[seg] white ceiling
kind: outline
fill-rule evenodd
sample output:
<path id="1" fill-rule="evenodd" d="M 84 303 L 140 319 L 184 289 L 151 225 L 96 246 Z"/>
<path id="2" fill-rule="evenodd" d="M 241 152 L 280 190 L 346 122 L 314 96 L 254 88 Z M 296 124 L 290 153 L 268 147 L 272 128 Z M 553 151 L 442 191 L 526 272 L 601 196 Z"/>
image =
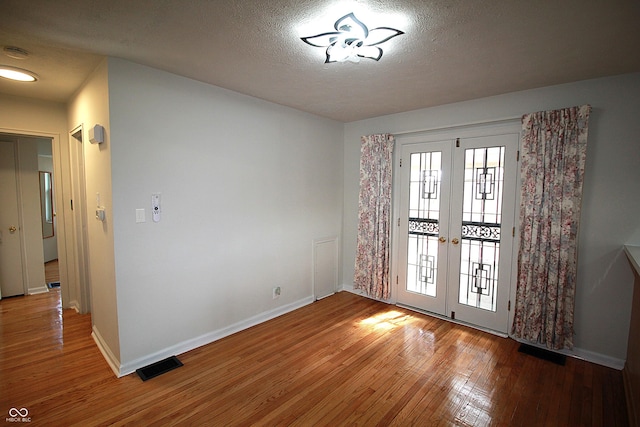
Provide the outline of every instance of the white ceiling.
<path id="1" fill-rule="evenodd" d="M 14 60 L 0 53 L 0 64 L 28 69 L 40 75 L 37 83 L 23 84 L 0 80 L 0 92 L 16 95 L 65 102 L 104 56 L 115 56 L 343 122 L 572 81 L 640 71 L 640 0 L 372 0 L 368 1 L 292 0 L 1 0 L 0 5 L 0 46 L 18 46 L 32 53 L 27 60 Z M 325 50 L 303 43 L 299 38 L 333 30 L 334 21 L 351 11 L 369 27 L 392 26 L 406 32 L 381 46 L 385 52 L 379 62 L 364 58 L 360 63 L 325 63 Z"/>

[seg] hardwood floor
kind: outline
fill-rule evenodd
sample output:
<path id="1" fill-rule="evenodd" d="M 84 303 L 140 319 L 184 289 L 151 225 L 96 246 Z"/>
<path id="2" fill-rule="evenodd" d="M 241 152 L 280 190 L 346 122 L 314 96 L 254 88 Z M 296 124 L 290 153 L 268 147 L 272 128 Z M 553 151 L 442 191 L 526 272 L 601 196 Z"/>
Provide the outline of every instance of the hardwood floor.
<path id="1" fill-rule="evenodd" d="M 50 261 L 45 263 L 45 283 L 58 282 L 60 281 L 59 268 L 59 263 L 57 259 Z"/>
<path id="2" fill-rule="evenodd" d="M 9 417 L 10 408 L 27 408 L 32 425 L 269 425 L 324 425 L 403 426 L 407 425 L 522 426 L 548 425 L 569 426 L 628 426 L 621 372 L 570 358 L 564 367 L 520 353 L 516 342 L 343 292 L 331 296 L 301 309 L 179 356 L 184 366 L 143 383 L 135 374 L 116 379 L 91 338 L 90 316 L 61 308 L 58 290 L 45 294 L 0 300 L 0 419 Z"/>

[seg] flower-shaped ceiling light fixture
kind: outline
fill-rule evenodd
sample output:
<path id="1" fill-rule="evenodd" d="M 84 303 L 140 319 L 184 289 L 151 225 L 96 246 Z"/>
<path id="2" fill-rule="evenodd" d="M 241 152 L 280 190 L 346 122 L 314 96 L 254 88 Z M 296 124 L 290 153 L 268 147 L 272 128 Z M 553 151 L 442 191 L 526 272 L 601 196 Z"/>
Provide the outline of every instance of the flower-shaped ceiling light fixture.
<path id="1" fill-rule="evenodd" d="M 369 58 L 377 61 L 382 57 L 383 53 L 382 49 L 377 46 L 397 36 L 405 33 L 399 30 L 387 27 L 380 27 L 369 30 L 366 25 L 357 19 L 353 13 L 349 13 L 336 21 L 334 27 L 336 31 L 324 33 L 315 36 L 303 37 L 301 39 L 308 44 L 315 47 L 326 47 L 326 58 L 325 63 L 342 62 L 346 61 L 359 62 L 361 58 Z"/>

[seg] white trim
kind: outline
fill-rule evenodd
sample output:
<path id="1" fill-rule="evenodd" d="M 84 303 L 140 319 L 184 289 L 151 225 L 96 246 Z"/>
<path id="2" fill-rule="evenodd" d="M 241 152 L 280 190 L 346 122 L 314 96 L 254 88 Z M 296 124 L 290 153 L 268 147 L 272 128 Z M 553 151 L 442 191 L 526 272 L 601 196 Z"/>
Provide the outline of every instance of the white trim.
<path id="1" fill-rule="evenodd" d="M 79 305 L 78 301 L 74 299 L 69 303 L 69 307 L 70 309 L 74 309 L 77 312 L 75 313 L 81 314 Z"/>
<path id="2" fill-rule="evenodd" d="M 314 239 L 312 243 L 312 271 L 311 275 L 313 296 L 314 296 L 314 300 L 318 300 L 334 294 L 338 285 L 339 279 L 339 267 L 340 262 L 339 257 L 339 238 L 336 234 L 336 236 Z M 334 262 L 335 266 L 333 292 L 329 294 L 318 297 L 316 290 L 316 265 L 317 247 L 324 243 L 333 243 L 334 255 Z"/>
<path id="3" fill-rule="evenodd" d="M 608 367 L 613 369 L 620 370 L 624 369 L 625 360 L 616 358 L 598 353 L 583 349 L 574 347 L 573 351 L 561 351 L 562 354 L 584 360 L 589 362 Z"/>
<path id="4" fill-rule="evenodd" d="M 347 286 L 343 285 L 343 289 L 342 290 L 350 293 L 370 299 L 376 301 L 387 304 L 392 305 L 395 303 L 390 300 L 385 300 L 374 298 L 366 294 L 365 291 L 361 290 L 354 290 L 353 285 Z"/>
<path id="5" fill-rule="evenodd" d="M 394 132 L 391 134 L 395 137 L 417 136 L 423 134 L 428 134 L 442 132 L 446 133 L 451 132 L 458 132 L 463 131 L 469 128 L 475 129 L 487 126 L 493 127 L 494 126 L 501 126 L 505 125 L 510 126 L 516 125 L 521 126 L 522 120 L 522 116 L 516 117 L 507 117 L 500 119 L 479 121 L 446 126 L 439 126 L 430 128 L 411 130 L 400 132 Z"/>
<path id="6" fill-rule="evenodd" d="M 43 286 L 42 286 L 31 288 L 28 289 L 28 295 L 32 295 L 41 294 L 49 292 L 49 290 L 47 286 L 45 285 Z"/>
<path id="7" fill-rule="evenodd" d="M 507 334 L 497 331 L 469 323 L 464 322 L 434 313 L 429 312 L 418 308 L 399 303 L 396 303 L 396 306 L 409 310 L 422 314 L 440 319 L 446 321 L 459 325 L 464 326 L 481 331 L 487 333 L 498 336 L 502 338 L 508 338 Z"/>
<path id="8" fill-rule="evenodd" d="M 95 325 L 92 328 L 92 333 L 91 335 L 98 348 L 102 354 L 104 358 L 114 373 L 118 378 L 122 376 L 119 369 L 120 363 L 102 337 Z"/>
<path id="9" fill-rule="evenodd" d="M 88 218 L 86 185 L 85 142 L 84 124 L 81 123 L 68 132 L 69 152 L 70 196 L 73 201 L 73 207 L 71 211 L 73 234 L 72 232 L 74 265 L 75 266 L 74 277 L 77 281 L 75 285 L 75 304 L 76 310 L 83 314 L 91 313 L 92 309 L 91 298 L 91 283 L 90 264 L 91 260 L 88 231 Z M 81 139 L 77 139 L 74 135 L 79 134 Z"/>
<path id="10" fill-rule="evenodd" d="M 514 337 L 510 337 L 515 341 L 560 354 L 607 367 L 618 370 L 622 370 L 625 364 L 625 360 L 620 359 L 583 349 L 575 347 L 571 350 L 550 350 L 542 345 Z"/>
<path id="11" fill-rule="evenodd" d="M 181 354 L 202 346 L 206 345 L 233 334 L 249 328 L 285 314 L 310 304 L 314 302 L 314 297 L 310 296 L 305 298 L 283 306 L 262 313 L 231 325 L 182 342 L 136 359 L 120 365 L 119 370 L 114 370 L 118 378 L 133 373 L 137 369 L 171 356 Z M 103 356 L 107 357 L 103 351 Z"/>

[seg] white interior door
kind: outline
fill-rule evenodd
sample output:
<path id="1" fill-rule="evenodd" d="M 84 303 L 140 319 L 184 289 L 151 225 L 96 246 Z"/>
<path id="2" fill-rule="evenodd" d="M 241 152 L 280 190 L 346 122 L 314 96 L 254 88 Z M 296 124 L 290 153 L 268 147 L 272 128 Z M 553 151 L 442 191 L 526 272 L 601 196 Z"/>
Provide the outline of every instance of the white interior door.
<path id="1" fill-rule="evenodd" d="M 398 242 L 398 302 L 506 334 L 508 325 L 508 306 L 512 265 L 511 261 L 514 225 L 518 134 L 504 134 L 404 145 L 401 152 L 399 237 Z"/>
<path id="2" fill-rule="evenodd" d="M 25 294 L 22 269 L 21 242 L 21 230 L 19 219 L 16 169 L 15 142 L 0 141 L 0 297 L 7 297 Z"/>

